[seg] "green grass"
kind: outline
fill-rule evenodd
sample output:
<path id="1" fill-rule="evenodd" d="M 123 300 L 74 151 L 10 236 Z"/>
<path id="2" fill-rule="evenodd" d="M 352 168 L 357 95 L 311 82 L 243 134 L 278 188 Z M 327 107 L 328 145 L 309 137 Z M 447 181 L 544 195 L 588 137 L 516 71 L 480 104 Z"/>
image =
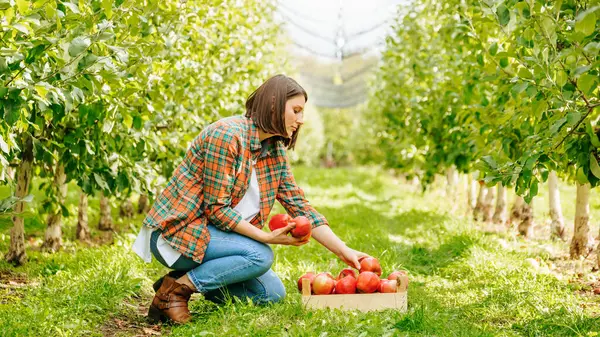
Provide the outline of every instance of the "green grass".
<path id="1" fill-rule="evenodd" d="M 423 194 L 375 168 L 349 169 L 323 169 L 295 168 L 296 178 L 313 204 L 326 216 L 335 232 L 352 247 L 378 257 L 386 273 L 396 269 L 405 269 L 410 272 L 409 309 L 405 314 L 392 311 L 365 313 L 326 310 L 306 311 L 301 306 L 295 280 L 306 271 L 330 271 L 335 274 L 344 267 L 337 258 L 314 241 L 302 247 L 275 246 L 276 259 L 274 268 L 285 284 L 289 295 L 283 303 L 264 307 L 237 301 L 219 306 L 206 302 L 199 297 L 190 304 L 195 319 L 185 326 L 164 326 L 161 333 L 173 336 L 508 336 L 592 336 L 600 332 L 600 296 L 583 295 L 579 290 L 585 287 L 539 268 L 533 268 L 525 259 L 533 257 L 547 261 L 566 254 L 568 244 L 540 240 L 524 241 L 508 233 L 493 234 L 485 233 L 467 218 L 449 213 L 451 202 L 464 203 L 462 196 L 448 198 L 438 188 Z M 128 249 L 135 234 L 118 234 L 114 245 L 90 248 L 68 242 L 61 252 L 51 255 L 29 249 L 30 263 L 17 269 L 0 261 L 0 276 L 9 272 L 26 278 L 26 287 L 0 290 L 0 329 L 2 336 L 39 336 L 46 335 L 69 336 L 114 334 L 128 336 L 139 334 L 145 323 L 137 308 L 138 303 L 147 305 L 152 293 L 150 284 L 166 270 L 155 262 L 147 266 Z M 564 187 L 562 195 L 564 215 L 570 225 L 574 214 L 574 188 Z M 544 226 L 545 196 L 543 192 L 536 201 L 535 210 L 540 227 Z M 6 226 L 0 232 L 0 251 L 6 251 L 9 240 Z M 66 238 L 71 233 L 74 220 L 70 219 L 65 224 Z M 599 207 L 592 207 L 592 219 L 600 217 Z M 598 205 L 598 197 L 594 190 L 591 205 Z M 141 220 L 138 216 L 131 224 L 138 229 Z M 68 199 L 76 206 L 76 193 Z M 130 225 L 124 221 L 119 227 L 126 230 Z M 128 322 L 122 329 L 115 322 Z M 585 277 L 598 277 L 597 273 Z"/>

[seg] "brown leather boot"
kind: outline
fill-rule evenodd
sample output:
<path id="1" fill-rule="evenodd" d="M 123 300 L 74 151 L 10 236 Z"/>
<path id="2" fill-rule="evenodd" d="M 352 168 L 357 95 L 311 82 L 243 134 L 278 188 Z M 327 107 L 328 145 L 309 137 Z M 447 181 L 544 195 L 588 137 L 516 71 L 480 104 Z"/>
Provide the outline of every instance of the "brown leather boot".
<path id="1" fill-rule="evenodd" d="M 175 282 L 177 281 L 173 277 L 165 276 L 161 285 L 154 297 L 148 313 L 149 319 L 154 322 L 171 320 L 176 323 L 186 323 L 192 318 L 188 307 L 188 302 L 193 291 L 186 285 Z"/>

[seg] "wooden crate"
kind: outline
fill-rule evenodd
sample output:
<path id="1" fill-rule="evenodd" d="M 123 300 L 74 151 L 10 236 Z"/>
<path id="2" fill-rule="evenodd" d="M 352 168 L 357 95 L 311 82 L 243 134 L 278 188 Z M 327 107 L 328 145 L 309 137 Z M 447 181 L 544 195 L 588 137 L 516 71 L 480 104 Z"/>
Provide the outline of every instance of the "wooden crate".
<path id="1" fill-rule="evenodd" d="M 397 293 L 391 293 L 352 294 L 311 295 L 311 287 L 310 280 L 306 279 L 302 279 L 302 301 L 306 308 L 314 309 L 333 308 L 337 308 L 343 310 L 357 310 L 365 312 L 387 309 L 395 309 L 404 312 L 407 310 L 407 292 L 408 278 L 405 276 L 400 276 L 398 280 Z"/>

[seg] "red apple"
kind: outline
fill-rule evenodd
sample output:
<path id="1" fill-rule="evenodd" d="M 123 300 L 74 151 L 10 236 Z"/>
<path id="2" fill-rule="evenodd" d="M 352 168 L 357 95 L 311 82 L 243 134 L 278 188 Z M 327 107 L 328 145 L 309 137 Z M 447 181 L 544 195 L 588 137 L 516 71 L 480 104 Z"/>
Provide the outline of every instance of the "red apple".
<path id="1" fill-rule="evenodd" d="M 312 289 L 314 294 L 317 295 L 331 294 L 334 289 L 335 285 L 335 281 L 332 276 L 328 273 L 321 273 L 316 276 L 312 282 Z"/>
<path id="2" fill-rule="evenodd" d="M 357 279 L 357 291 L 360 293 L 371 293 L 376 292 L 379 288 L 380 284 L 380 280 L 378 275 L 369 271 L 365 271 L 360 273 Z"/>
<path id="3" fill-rule="evenodd" d="M 372 272 L 380 276 L 382 272 L 382 270 L 378 260 L 372 257 L 367 257 L 365 258 L 360 260 L 360 268 L 359 273 L 367 272 Z"/>
<path id="4" fill-rule="evenodd" d="M 291 217 L 287 214 L 277 214 L 273 216 L 269 222 L 269 228 L 272 232 L 273 231 L 280 228 L 286 227 L 291 219 Z"/>
<path id="5" fill-rule="evenodd" d="M 302 291 L 302 281 L 305 277 L 306 278 L 312 283 L 316 275 L 312 272 L 307 272 L 299 278 L 297 283 L 298 285 L 298 289 L 301 293 Z"/>
<path id="6" fill-rule="evenodd" d="M 405 271 L 393 271 L 395 272 L 390 273 L 388 277 L 386 278 L 389 280 L 398 280 L 396 279 L 400 276 L 407 276 L 407 272 Z"/>
<path id="7" fill-rule="evenodd" d="M 350 268 L 344 268 L 339 274 L 337 278 L 337 280 L 340 280 L 347 276 L 351 276 L 352 278 L 356 279 L 356 274 L 354 270 Z"/>
<path id="8" fill-rule="evenodd" d="M 304 216 L 299 216 L 291 220 L 296 224 L 295 228 L 291 230 L 291 233 L 293 237 L 300 238 L 305 237 L 305 236 L 310 234 L 311 232 L 312 227 L 309 220 Z"/>
<path id="9" fill-rule="evenodd" d="M 356 289 L 357 281 L 355 277 L 348 275 L 350 276 L 346 276 L 341 279 L 337 281 L 335 288 L 335 293 L 338 294 L 352 294 L 356 293 Z"/>
<path id="10" fill-rule="evenodd" d="M 395 280 L 382 279 L 380 282 L 380 286 L 379 291 L 382 293 L 395 293 L 397 290 L 397 281 Z"/>

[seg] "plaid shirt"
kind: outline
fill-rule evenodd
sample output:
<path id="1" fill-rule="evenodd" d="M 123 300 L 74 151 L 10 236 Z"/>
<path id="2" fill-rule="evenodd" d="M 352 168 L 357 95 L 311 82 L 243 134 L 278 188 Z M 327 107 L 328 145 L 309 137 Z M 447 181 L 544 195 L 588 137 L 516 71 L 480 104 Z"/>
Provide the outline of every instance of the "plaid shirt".
<path id="1" fill-rule="evenodd" d="M 242 221 L 242 217 L 234 208 L 240 201 L 248 189 L 251 172 L 252 162 L 256 160 L 255 166 L 260 192 L 260 211 L 250 222 L 258 228 L 262 228 L 274 204 L 276 198 L 292 217 L 304 215 L 311 221 L 313 228 L 322 225 L 328 225 L 327 220 L 311 206 L 304 196 L 303 192 L 295 183 L 286 154 L 286 149 L 282 142 L 271 139 L 260 143 L 258 130 L 252 120 L 243 116 L 233 116 L 218 121 L 208 126 L 195 138 L 182 161 L 144 220 L 143 224 L 151 228 L 160 230 L 165 240 L 175 249 L 198 263 L 202 262 L 210 237 L 207 227 L 208 222 L 222 230 L 231 231 Z"/>

